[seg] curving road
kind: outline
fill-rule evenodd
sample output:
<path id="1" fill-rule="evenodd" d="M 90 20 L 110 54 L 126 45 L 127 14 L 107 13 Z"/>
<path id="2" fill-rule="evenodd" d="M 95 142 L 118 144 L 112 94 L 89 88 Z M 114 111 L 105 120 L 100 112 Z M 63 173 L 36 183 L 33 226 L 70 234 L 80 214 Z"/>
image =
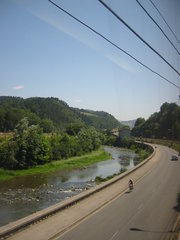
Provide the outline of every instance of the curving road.
<path id="1" fill-rule="evenodd" d="M 146 163 L 135 171 L 125 176 L 120 180 L 108 187 L 88 197 L 74 205 L 59 212 L 44 220 L 31 225 L 19 232 L 17 232 L 8 238 L 8 240 L 85 240 L 143 240 L 168 240 L 172 235 L 172 229 L 178 213 L 176 206 L 177 193 L 180 192 L 180 159 L 177 161 L 171 161 L 171 156 L 175 151 L 166 147 L 158 146 L 156 150 L 156 154 Z M 130 177 L 136 182 L 134 190 L 130 193 L 127 190 L 127 184 Z M 11 228 L 17 223 L 12 223 Z M 20 222 L 25 220 L 23 218 Z M 37 215 L 41 214 L 40 211 Z"/>
<path id="2" fill-rule="evenodd" d="M 171 238 L 173 226 L 178 213 L 176 208 L 177 202 L 176 203 L 177 194 L 180 190 L 180 161 L 171 161 L 171 157 L 174 151 L 166 147 L 158 146 L 160 153 L 160 159 L 153 170 L 136 183 L 135 188 L 131 193 L 126 192 L 117 198 L 105 207 L 89 217 L 78 225 L 72 229 L 60 236 L 52 239 L 61 240 L 92 240 L 96 239 L 101 240 L 136 240 L 134 239 L 143 240 L 166 240 Z"/>

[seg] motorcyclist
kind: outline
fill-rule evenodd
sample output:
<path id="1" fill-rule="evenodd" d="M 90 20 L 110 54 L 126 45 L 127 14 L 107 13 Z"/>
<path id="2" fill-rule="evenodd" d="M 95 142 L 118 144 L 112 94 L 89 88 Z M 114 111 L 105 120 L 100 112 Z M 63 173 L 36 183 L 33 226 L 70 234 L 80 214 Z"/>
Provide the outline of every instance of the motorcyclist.
<path id="1" fill-rule="evenodd" d="M 129 181 L 129 190 L 132 190 L 133 188 L 133 182 L 131 178 Z"/>

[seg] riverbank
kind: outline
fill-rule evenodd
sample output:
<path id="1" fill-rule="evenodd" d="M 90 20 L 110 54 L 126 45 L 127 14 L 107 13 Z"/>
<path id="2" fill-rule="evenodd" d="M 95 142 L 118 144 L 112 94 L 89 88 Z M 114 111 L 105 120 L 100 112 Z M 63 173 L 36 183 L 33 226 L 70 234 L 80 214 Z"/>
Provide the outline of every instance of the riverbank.
<path id="1" fill-rule="evenodd" d="M 103 147 L 100 147 L 99 149 L 90 153 L 85 154 L 85 155 L 73 157 L 66 159 L 54 161 L 51 162 L 43 165 L 38 165 L 38 166 L 27 169 L 21 170 L 5 170 L 1 168 L 0 169 L 0 181 L 8 180 L 13 178 L 15 177 L 33 175 L 47 173 L 52 173 L 61 170 L 69 170 L 82 169 L 86 168 L 92 164 L 107 160 L 112 158 L 111 154 L 106 151 Z M 149 153 L 147 150 L 139 148 L 135 149 L 134 148 L 131 150 L 138 154 L 138 156 L 135 160 L 135 165 L 139 164 L 142 161 L 148 157 L 151 153 L 151 150 Z"/>
<path id="2" fill-rule="evenodd" d="M 55 205 L 42 211 L 44 217 L 45 215 L 49 211 L 50 211 L 52 215 L 52 209 L 58 208 L 62 206 L 67 206 L 71 205 L 71 202 L 78 203 L 76 202 L 88 197 L 92 196 L 96 196 L 96 194 L 93 194 L 100 191 L 103 194 L 104 198 L 103 198 L 97 194 L 97 198 L 98 199 L 93 200 L 93 199 L 90 200 L 91 204 L 86 204 L 86 199 L 84 204 L 82 205 L 86 206 L 86 207 L 78 208 L 82 210 L 84 209 L 86 214 L 90 211 L 91 213 L 91 207 L 93 207 L 92 203 L 94 203 L 95 208 L 97 209 L 101 206 L 103 205 L 115 196 L 119 195 L 119 191 L 124 191 L 124 187 L 127 188 L 127 183 L 129 179 L 129 175 L 134 173 L 136 175 L 131 177 L 134 181 L 135 183 L 136 181 L 138 176 L 136 171 L 141 172 L 144 176 L 144 170 L 149 172 L 149 165 L 153 164 L 154 160 L 155 160 L 155 163 L 157 158 L 156 158 L 152 161 L 148 161 L 150 160 L 148 159 L 140 165 L 143 167 L 137 166 L 126 173 L 123 174 L 112 179 L 106 183 L 103 183 L 98 186 L 95 187 L 77 194 L 77 196 L 72 197 L 65 200 L 65 201 L 61 202 L 58 200 L 58 204 Z M 52 188 L 48 189 L 42 194 L 47 198 L 43 200 L 40 195 L 38 199 L 39 201 L 38 203 L 40 207 L 39 209 L 42 210 L 45 202 L 47 203 L 47 200 L 57 199 L 57 196 L 58 192 L 56 192 L 56 195 L 51 195 L 52 189 Z M 52 179 L 51 177 L 49 182 L 46 181 L 46 186 L 50 184 L 54 184 L 53 185 L 57 184 L 57 189 L 61 190 L 66 189 L 67 185 L 65 182 L 63 187 L 60 183 L 60 186 L 58 182 L 60 179 L 57 175 L 57 179 L 53 174 L 53 178 Z M 7 204 L 7 207 L 2 206 L 2 212 L 4 208 L 5 209 L 4 216 L 4 218 L 0 218 L 4 221 L 4 219 L 9 216 L 11 217 L 10 221 L 12 222 L 12 215 L 7 213 L 8 207 L 10 211 L 10 213 L 12 213 L 13 209 L 13 208 L 12 204 L 9 208 L 8 200 L 4 202 Z M 113 147 L 112 151 L 115 153 L 112 155 L 114 160 L 110 162 L 116 162 L 115 158 L 117 158 L 117 162 L 118 160 L 120 155 L 125 154 L 122 152 L 126 150 L 121 150 L 122 154 L 113 151 L 117 149 Z M 23 209 L 23 201 L 21 200 L 19 201 L 20 205 L 18 210 L 17 205 L 16 203 L 15 207 L 15 210 L 18 214 L 24 212 Z M 29 215 L 28 221 L 38 215 L 42 218 L 41 212 L 36 213 L 38 214 L 34 214 L 30 216 Z M 78 215 L 71 213 L 71 215 L 67 214 L 66 216 L 71 216 L 70 219 L 71 221 Z M 26 210 L 27 206 L 32 210 L 32 205 L 30 205 L 32 202 L 31 199 L 26 206 L 24 206 Z M 24 223 L 23 219 L 19 221 L 18 221 L 13 224 L 13 226 L 18 226 L 19 223 Z M 111 184 L 111 186 L 108 191 L 108 193 L 100 190 L 102 189 L 106 189 L 106 187 L 110 186 Z M 8 229 L 8 227 L 12 228 L 12 224 L 8 225 L 1 229 L 1 233 L 3 229 Z M 51 231 L 49 231 L 49 227 L 52 224 L 48 224 L 44 229 L 48 230 L 48 231 L 51 235 Z M 105 164 L 110 161 L 106 161 L 108 162 L 104 162 L 104 166 L 109 170 L 109 165 Z M 41 181 L 39 189 L 43 190 L 42 189 L 42 187 L 45 184 Z M 35 193 L 36 192 L 35 196 L 37 196 L 37 192 L 35 189 L 35 186 L 33 186 L 33 193 Z M 93 169 L 89 168 L 92 174 L 92 170 L 96 172 L 97 174 L 97 169 L 91 168 Z M 46 231 L 46 235 L 41 238 L 45 240 L 47 236 L 49 236 Z M 121 185 L 119 181 L 120 179 L 125 182 Z M 60 220 L 57 221 L 53 219 L 53 223 L 56 223 Z M 69 221 L 65 219 L 67 221 L 65 221 L 68 225 L 69 227 Z M 38 225 L 38 231 L 37 235 L 39 232 L 40 228 Z M 83 172 L 83 176 L 81 173 L 81 178 L 85 175 Z M 81 216 L 82 211 L 78 211 Z M 86 171 L 89 169 L 85 169 L 82 171 Z M 62 230 L 58 228 L 58 232 Z M 24 236 L 23 239 L 24 239 L 28 238 Z M 98 163 L 98 165 L 100 164 L 101 165 L 103 163 Z M 54 183 L 51 183 L 53 179 Z M 14 217 L 14 219 L 19 219 L 15 217 Z M 32 237 L 32 234 L 28 235 Z M 40 239 L 39 235 L 38 235 L 38 239 Z M 90 208 L 88 211 L 87 207 Z M 151 157 L 155 156 L 153 154 Z M 70 181 L 72 184 L 72 179 Z M 48 190 L 48 194 L 45 194 L 44 193 L 47 193 Z M 98 201 L 99 203 L 101 205 L 98 205 Z M 64 223 L 64 221 L 60 221 L 61 222 Z M 74 187 L 76 187 L 74 184 L 73 182 Z M 29 186 L 28 184 L 28 188 L 29 190 Z M 46 207 L 48 206 L 46 203 Z M 41 177 L 37 178 L 40 179 Z M 8 221 L 5 222 L 9 222 L 9 219 Z M 89 201 L 88 198 L 87 201 Z M 157 153 L 157 148 L 156 151 Z M 127 179 L 126 177 L 127 174 Z M 14 179 L 13 182 L 14 184 Z M 29 194 L 28 197 L 29 199 Z M 85 201 L 80 201 L 83 202 Z M 53 204 L 49 205 L 50 206 Z M 71 217 L 74 216 L 73 218 Z M 27 222 L 27 217 L 26 220 Z"/>
<path id="3" fill-rule="evenodd" d="M 83 164 L 83 167 L 76 169 L 61 170 L 61 169 L 54 172 L 49 172 L 41 174 L 28 175 L 17 177 L 4 181 L 0 181 L 0 211 L 1 213 L 0 226 L 2 226 L 31 214 L 61 202 L 67 199 L 86 191 L 88 189 L 94 188 L 98 183 L 94 181 L 97 176 L 101 176 L 103 178 L 119 173 L 121 169 L 127 168 L 127 170 L 132 170 L 135 166 L 134 162 L 136 155 L 133 151 L 123 149 L 106 146 L 104 146 L 105 151 L 107 151 L 112 156 L 108 159 L 110 160 L 100 161 L 92 164 L 86 167 Z"/>
<path id="4" fill-rule="evenodd" d="M 44 165 L 40 165 L 35 167 L 23 170 L 8 170 L 0 169 L 0 181 L 5 180 L 7 180 L 15 177 L 22 176 L 31 175 L 55 172 L 59 170 L 78 169 L 82 169 L 87 167 L 92 164 L 110 159 L 111 159 L 111 155 L 107 152 L 105 151 L 103 147 L 101 147 L 101 148 L 97 150 L 87 154 L 81 156 L 73 157 L 70 158 L 65 160 L 54 161 L 50 163 Z"/>
<path id="5" fill-rule="evenodd" d="M 152 153 L 153 153 L 153 150 L 150 146 L 149 149 L 144 149 L 138 148 L 136 149 L 132 148 L 131 151 L 135 153 L 133 154 L 137 154 L 136 155 L 134 159 L 134 166 L 135 166 L 139 164 L 145 160 L 145 159 L 149 158 Z M 122 167 L 118 173 L 115 173 L 106 177 L 98 176 L 95 179 L 96 184 L 101 184 L 99 183 L 105 182 L 125 172 L 129 169 L 125 168 L 127 167 L 125 166 L 123 167 Z M 124 156 L 126 157 L 120 156 L 121 160 L 121 164 L 123 160 L 124 164 L 125 162 L 125 165 L 128 165 L 129 162 L 130 164 L 130 160 L 129 156 Z M 127 148 L 123 148 L 121 149 L 127 150 Z"/>
<path id="6" fill-rule="evenodd" d="M 99 183 L 105 182 L 123 173 L 127 171 L 127 168 L 123 167 L 125 168 L 123 168 L 118 172 L 120 173 L 116 173 L 112 175 L 110 175 L 105 178 L 104 178 L 101 176 L 97 176 L 95 179 L 96 184 L 101 184 Z"/>

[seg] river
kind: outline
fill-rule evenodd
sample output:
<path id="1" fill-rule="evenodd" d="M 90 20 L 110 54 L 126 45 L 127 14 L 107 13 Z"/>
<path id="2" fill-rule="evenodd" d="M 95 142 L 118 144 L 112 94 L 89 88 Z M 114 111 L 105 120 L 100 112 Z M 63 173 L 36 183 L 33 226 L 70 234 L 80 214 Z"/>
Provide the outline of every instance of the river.
<path id="1" fill-rule="evenodd" d="M 40 174 L 31 176 L 21 177 L 17 177 L 10 180 L 0 182 L 0 226 L 2 226 L 23 217 L 52 205 L 77 194 L 96 185 L 95 181 L 94 181 L 97 176 L 100 176 L 104 178 L 119 172 L 122 168 L 126 167 L 128 170 L 134 167 L 134 162 L 136 154 L 131 151 L 127 150 L 123 150 L 118 148 L 109 147 L 105 147 L 105 150 L 111 153 L 112 159 L 95 164 L 92 165 L 85 169 L 77 170 L 59 171 L 55 173 L 45 174 Z"/>

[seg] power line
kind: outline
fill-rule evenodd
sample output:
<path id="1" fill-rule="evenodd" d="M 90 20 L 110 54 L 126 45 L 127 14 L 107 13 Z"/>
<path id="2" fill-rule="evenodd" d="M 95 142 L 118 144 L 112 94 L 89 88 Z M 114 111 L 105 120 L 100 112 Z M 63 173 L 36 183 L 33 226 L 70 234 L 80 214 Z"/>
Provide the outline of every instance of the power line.
<path id="1" fill-rule="evenodd" d="M 173 43 L 172 42 L 168 37 L 163 30 L 159 25 L 148 12 L 138 0 L 135 1 L 138 3 L 138 4 L 144 11 L 154 23 L 159 29 L 170 43 L 179 55 L 180 55 L 180 53 Z"/>
<path id="2" fill-rule="evenodd" d="M 152 0 L 149 0 L 154 7 L 157 11 L 167 26 L 171 32 L 174 36 L 177 42 L 180 43 L 180 42 L 176 35 L 165 19 L 162 14 Z"/>
<path id="3" fill-rule="evenodd" d="M 77 18 L 67 11 L 52 1 L 50 0 L 48 0 L 48 1 L 63 12 L 65 13 L 78 22 L 82 25 L 89 29 L 89 30 L 93 32 L 97 35 L 104 39 L 105 41 L 109 43 L 116 48 L 121 51 L 128 56 L 134 60 L 147 69 L 157 75 L 164 80 L 173 85 L 177 88 L 180 89 L 180 86 L 177 85 L 166 78 L 157 72 L 146 65 L 136 58 L 126 51 L 121 48 L 110 40 L 85 23 Z"/>
<path id="4" fill-rule="evenodd" d="M 118 15 L 105 3 L 101 0 L 97 0 L 106 8 L 121 22 L 133 33 L 147 46 L 157 55 L 171 68 L 180 76 L 180 72 L 175 68 L 156 50 L 146 41 L 134 30 Z"/>

